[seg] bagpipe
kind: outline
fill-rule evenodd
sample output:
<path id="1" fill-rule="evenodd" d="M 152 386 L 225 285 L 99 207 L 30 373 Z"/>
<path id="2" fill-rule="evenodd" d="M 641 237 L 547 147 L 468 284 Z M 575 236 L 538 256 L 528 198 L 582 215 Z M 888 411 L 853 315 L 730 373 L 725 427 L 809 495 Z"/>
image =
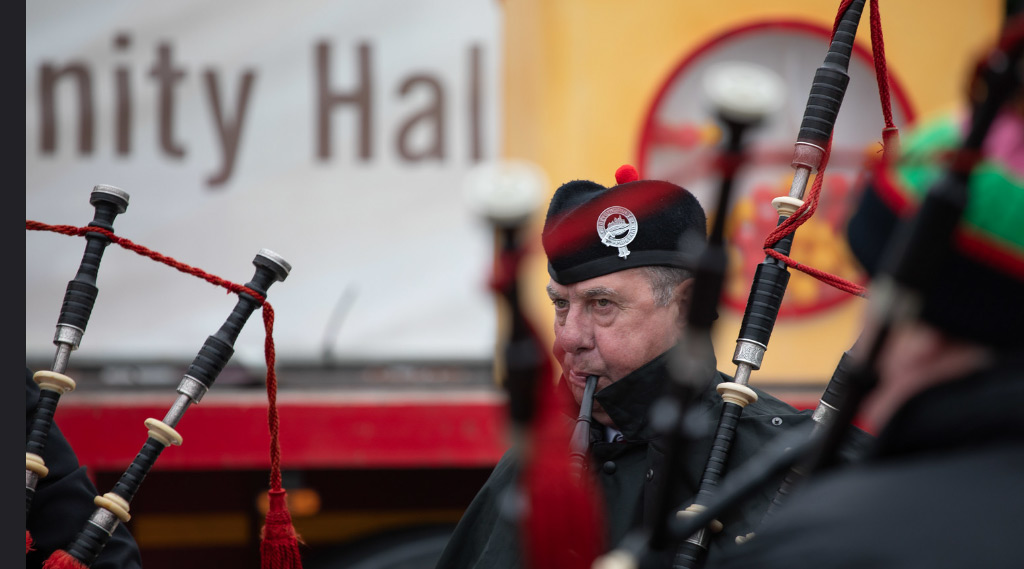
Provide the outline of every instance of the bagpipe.
<path id="1" fill-rule="evenodd" d="M 669 557 L 672 567 L 693 569 L 702 565 L 707 553 L 712 532 L 722 528 L 716 519 L 725 512 L 718 494 L 725 481 L 734 436 L 744 408 L 757 400 L 757 394 L 747 386 L 752 372 L 760 368 L 788 284 L 790 267 L 797 268 L 824 282 L 852 294 L 864 296 L 864 288 L 836 276 L 801 265 L 789 257 L 796 229 L 812 216 L 817 205 L 829 157 L 833 131 L 849 80 L 849 63 L 865 0 L 845 0 L 840 5 L 823 65 L 816 69 L 791 160 L 794 173 L 788 195 L 772 200 L 778 214 L 777 226 L 764 241 L 765 258 L 755 271 L 732 360 L 737 367 L 732 380 L 716 387 L 724 403 L 697 493 L 688 504 L 671 495 L 659 496 L 658 522 L 627 537 L 618 549 L 600 559 L 601 569 L 662 566 Z M 716 107 L 727 136 L 720 161 L 721 181 L 715 220 L 706 248 L 696 263 L 694 294 L 686 335 L 705 334 L 714 318 L 724 273 L 723 229 L 731 185 L 742 156 L 740 140 L 745 129 L 756 124 L 762 115 L 729 113 L 728 98 L 722 95 Z M 768 449 L 772 458 L 785 454 L 785 459 L 770 464 L 763 457 L 748 471 L 728 476 L 757 476 L 761 482 L 758 490 L 773 482 L 780 485 L 771 506 L 778 507 L 800 478 L 800 472 L 792 470 L 796 457 L 806 457 L 810 451 L 806 441 L 817 441 L 829 424 L 846 419 L 838 412 L 850 384 L 850 353 L 841 360 L 814 413 L 814 432 L 799 431 L 780 438 L 779 447 Z M 686 427 L 687 396 L 692 401 L 698 386 L 678 387 L 652 410 L 652 419 L 667 442 L 670 479 L 683 473 L 683 449 L 693 436 Z M 888 88 L 878 2 L 871 2 L 872 41 L 885 124 L 882 134 L 885 152 L 883 160 L 892 155 L 899 141 L 888 104 Z M 676 385 L 698 375 L 689 371 L 708 359 L 684 339 L 674 360 Z M 746 488 L 740 496 L 729 496 L 729 509 L 752 496 L 754 489 Z M 811 192 L 805 196 L 812 175 Z"/>
<path id="2" fill-rule="evenodd" d="M 66 549 L 55 551 L 43 565 L 49 569 L 72 569 L 90 566 L 99 556 L 119 525 L 130 520 L 130 503 L 162 452 L 169 446 L 182 444 L 183 438 L 175 429 L 190 406 L 200 402 L 233 355 L 235 341 L 255 309 L 261 308 L 266 332 L 265 351 L 267 367 L 268 418 L 271 440 L 270 504 L 260 546 L 263 568 L 301 568 L 298 538 L 291 523 L 280 471 L 279 421 L 276 406 L 276 375 L 274 371 L 273 311 L 266 299 L 269 286 L 288 277 L 292 265 L 271 250 L 261 248 L 252 261 L 256 273 L 243 285 L 235 284 L 114 235 L 112 221 L 127 208 L 128 194 L 114 186 L 98 185 L 93 190 L 90 201 L 97 208 L 94 220 L 87 227 L 53 226 L 34 221 L 26 221 L 26 229 L 85 236 L 87 245 L 78 273 L 68 284 L 54 339 L 58 349 L 51 370 L 38 372 L 33 376 L 41 392 L 28 435 L 26 464 L 27 514 L 31 511 L 34 492 L 40 479 L 48 475 L 43 456 L 60 395 L 75 388 L 74 380 L 62 374 L 67 368 L 70 353 L 79 347 L 98 293 L 97 276 L 104 249 L 113 243 L 229 290 L 238 295 L 238 300 L 220 328 L 206 339 L 184 374 L 176 391 L 178 395 L 162 420 L 150 418 L 145 421 L 147 437 L 140 451 L 111 490 L 94 498 L 95 510 Z M 31 550 L 31 533 L 26 527 L 26 551 Z"/>
<path id="3" fill-rule="evenodd" d="M 687 422 L 706 387 L 703 380 L 714 367 L 715 358 L 708 340 L 715 320 L 728 264 L 725 237 L 726 221 L 737 174 L 745 156 L 744 135 L 782 106 L 784 91 L 782 80 L 771 71 L 760 66 L 730 61 L 709 71 L 704 79 L 705 92 L 725 133 L 719 168 L 721 172 L 718 197 L 706 245 L 698 252 L 686 252 L 691 258 L 694 282 L 681 341 L 672 350 L 670 364 L 671 380 L 664 394 L 651 406 L 651 422 L 664 445 L 667 480 L 678 480 L 685 471 L 688 446 L 697 436 Z M 673 537 L 667 520 L 680 516 L 694 516 L 705 508 L 705 503 L 695 502 L 682 511 L 678 506 L 682 500 L 671 484 L 663 484 L 654 500 L 658 508 L 649 527 L 640 527 L 628 534 L 618 548 L 599 559 L 594 566 L 603 569 L 658 566 L 668 556 L 676 564 L 695 561 L 684 548 L 671 556 L 679 540 Z M 712 476 L 716 485 L 724 473 L 729 441 L 723 433 L 734 431 L 736 416 L 730 418 L 731 422 L 716 433 L 708 470 L 702 480 L 701 490 L 705 490 Z M 717 388 L 724 400 L 740 406 L 756 395 L 750 388 L 723 383 Z"/>
<path id="4" fill-rule="evenodd" d="M 719 389 L 725 404 L 695 502 L 684 504 L 669 483 L 658 488 L 656 523 L 630 532 L 616 550 L 604 553 L 599 494 L 585 467 L 590 436 L 589 419 L 592 395 L 588 384 L 568 448 L 551 443 L 556 427 L 565 431 L 565 423 L 550 420 L 552 371 L 537 338 L 522 310 L 516 277 L 524 251 L 519 234 L 528 216 L 526 209 L 510 215 L 507 210 L 488 215 L 496 230 L 498 250 L 493 288 L 505 303 L 511 330 L 502 352 L 504 379 L 514 440 L 512 452 L 524 466 L 516 496 L 507 499 L 522 535 L 526 568 L 598 566 L 602 569 L 663 566 L 666 551 L 675 567 L 697 567 L 702 562 L 716 510 L 717 491 L 724 478 L 733 434 L 744 406 L 756 400 L 756 393 L 747 386 L 751 371 L 758 369 L 785 291 L 790 265 L 809 270 L 788 257 L 795 230 L 813 214 L 829 155 L 831 135 L 849 78 L 846 72 L 865 0 L 845 0 L 840 7 L 825 63 L 816 72 L 792 162 L 795 172 L 789 196 L 774 200 L 779 213 L 778 230 L 768 237 L 765 262 L 757 270 L 734 359 L 738 367 L 734 382 L 725 382 Z M 672 379 L 664 396 L 652 407 L 651 422 L 665 444 L 666 479 L 677 480 L 685 465 L 686 447 L 693 437 L 685 419 L 705 387 L 700 381 L 713 358 L 707 338 L 714 320 L 726 269 L 725 229 L 731 191 L 744 155 L 744 134 L 781 105 L 781 81 L 753 65 L 740 69 L 725 69 L 719 78 L 709 77 L 706 87 L 727 136 L 719 161 L 721 180 L 716 215 L 706 246 L 693 259 L 695 279 L 683 339 L 672 351 L 670 361 Z M 857 294 L 863 289 L 820 271 L 815 276 Z M 894 146 L 896 130 L 888 113 L 883 137 L 889 147 Z M 787 448 L 809 438 L 806 431 L 785 439 Z M 809 199 L 802 199 L 812 174 L 817 174 Z M 880 92 L 887 93 L 883 66 L 879 66 Z M 873 34 L 877 52 L 881 52 L 881 34 Z M 504 195 L 497 202 L 526 203 Z M 773 471 L 778 475 L 794 464 L 789 462 Z M 873 3 L 872 21 L 878 22 L 877 3 Z M 836 384 L 826 391 L 836 391 L 843 379 L 837 374 Z M 742 87 L 746 80 L 751 83 L 747 94 Z"/>
<path id="5" fill-rule="evenodd" d="M 79 347 L 89 320 L 98 292 L 97 279 L 100 262 L 110 239 L 98 232 L 85 233 L 87 244 L 77 274 L 68 284 L 58 320 L 54 341 L 57 347 L 53 362 L 49 371 L 38 371 L 33 378 L 40 388 L 40 395 L 29 431 L 26 449 L 26 514 L 31 508 L 32 502 L 39 479 L 45 477 L 48 473 L 43 456 L 54 414 L 61 395 L 76 388 L 75 381 L 63 373 L 67 368 L 71 353 Z M 95 207 L 95 216 L 88 226 L 113 231 L 113 222 L 117 215 L 126 211 L 130 196 L 119 188 L 106 185 L 96 185 L 90 196 L 90 203 Z"/>
<path id="6" fill-rule="evenodd" d="M 489 285 L 499 302 L 507 324 L 500 336 L 496 373 L 508 398 L 508 421 L 511 437 L 510 454 L 520 467 L 519 481 L 501 500 L 502 515 L 515 523 L 523 547 L 525 565 L 533 569 L 586 569 L 604 549 L 602 509 L 597 482 L 586 466 L 593 399 L 598 377 L 590 376 L 571 437 L 564 419 L 570 403 L 568 393 L 556 384 L 557 376 L 545 346 L 523 307 L 523 295 L 519 285 L 523 260 L 530 251 L 523 233 L 539 203 L 545 177 L 530 163 L 509 162 L 493 166 L 478 167 L 467 183 L 469 205 L 493 227 L 497 252 Z M 566 543 L 562 538 L 567 528 L 575 528 L 572 543 Z"/>
<path id="7" fill-rule="evenodd" d="M 944 175 L 927 189 L 915 214 L 899 223 L 887 243 L 886 251 L 873 282 L 868 317 L 855 351 L 845 353 L 837 370 L 844 388 L 835 396 L 836 407 L 811 437 L 800 439 L 789 437 L 738 469 L 722 487 L 713 504 L 692 519 L 673 523 L 671 533 L 681 539 L 725 511 L 735 507 L 760 489 L 769 487 L 786 473 L 796 470 L 808 478 L 837 466 L 839 450 L 851 431 L 853 420 L 865 399 L 878 382 L 876 367 L 883 346 L 894 328 L 917 318 L 931 283 L 941 277 L 942 265 L 952 250 L 955 229 L 965 211 L 969 190 L 968 179 L 982 157 L 981 148 L 989 129 L 1000 110 L 1024 86 L 1024 19 L 1016 18 L 1015 25 L 1007 27 L 999 44 L 988 54 L 978 73 L 978 88 L 972 89 L 981 96 L 973 97 L 967 133 L 949 157 Z"/>
<path id="8" fill-rule="evenodd" d="M 490 182 L 485 214 L 493 227 L 497 253 L 491 287 L 502 304 L 507 329 L 498 351 L 498 372 L 507 395 L 512 441 L 511 455 L 521 467 L 519 482 L 501 502 L 504 515 L 516 523 L 524 548 L 524 567 L 589 567 L 596 558 L 601 567 L 660 567 L 665 558 L 659 552 L 680 550 L 671 560 L 675 566 L 698 566 L 702 561 L 713 521 L 755 491 L 777 483 L 800 460 L 813 454 L 821 445 L 822 433 L 850 422 L 838 412 L 857 407 L 848 404 L 850 355 L 843 357 L 815 413 L 816 432 L 792 432 L 740 469 L 726 473 L 733 432 L 743 409 L 756 395 L 746 385 L 752 371 L 759 369 L 789 278 L 788 268 L 800 265 L 788 257 L 796 228 L 813 214 L 829 154 L 831 136 L 848 79 L 846 71 L 865 1 L 843 2 L 825 63 L 816 73 L 793 159 L 795 173 L 789 196 L 779 199 L 779 231 L 772 234 L 752 289 L 734 362 L 739 367 L 734 380 L 721 388 L 726 404 L 697 500 L 689 505 L 668 493 L 656 500 L 663 510 L 656 517 L 658 523 L 633 533 L 617 550 L 599 558 L 596 554 L 603 551 L 600 503 L 586 468 L 593 389 L 586 387 L 574 425 L 560 420 L 553 372 L 544 347 L 526 315 L 518 277 L 527 248 L 522 233 L 535 204 L 521 194 L 529 193 L 513 171 L 496 171 Z M 763 108 L 745 112 L 725 102 L 719 108 L 728 136 L 722 160 L 722 184 L 711 236 L 696 263 L 695 298 L 687 315 L 688 335 L 673 355 L 673 381 L 667 394 L 656 406 L 652 420 L 667 443 L 668 479 L 676 478 L 689 441 L 685 418 L 699 387 L 691 383 L 707 360 L 706 346 L 695 338 L 710 329 L 722 284 L 725 264 L 724 231 L 731 189 L 742 158 L 743 135 L 767 111 Z M 894 151 L 896 130 L 888 117 L 883 135 L 887 153 Z M 800 476 L 794 475 L 779 488 L 778 505 Z M 812 175 L 816 175 L 809 198 L 803 199 Z M 848 292 L 863 293 L 862 289 L 847 283 Z M 818 274 L 822 278 L 841 285 L 838 279 Z M 880 33 L 875 51 L 881 52 Z M 877 21 L 877 3 L 871 19 Z"/>
<path id="9" fill-rule="evenodd" d="M 767 524 L 776 508 L 783 507 L 788 494 L 802 481 L 838 465 L 840 452 L 847 441 L 863 401 L 878 382 L 876 367 L 881 350 L 894 327 L 917 318 L 930 284 L 941 278 L 942 264 L 952 251 L 954 231 L 966 208 L 970 173 L 982 158 L 982 144 L 997 114 L 1024 83 L 1024 22 L 1019 19 L 980 67 L 968 128 L 959 146 L 949 155 L 945 175 L 927 190 L 916 213 L 899 224 L 887 244 L 886 253 L 872 282 L 867 321 L 855 346 L 843 354 L 813 414 L 814 426 L 810 432 L 797 431 L 780 435 L 774 443 L 723 478 L 722 474 L 736 420 L 744 404 L 739 397 L 727 398 L 733 388 L 721 388 L 726 404 L 698 496 L 679 516 L 675 502 L 660 519 L 660 526 L 636 535 L 600 560 L 601 569 L 663 566 L 663 558 L 653 554 L 671 544 L 682 544 L 671 564 L 675 567 L 698 567 L 707 551 L 707 535 L 717 519 L 773 485 L 777 490 L 763 523 Z M 819 187 L 827 158 L 831 131 L 813 127 L 822 122 L 831 130 L 843 90 L 842 73 L 831 67 L 852 40 L 862 2 L 844 2 L 826 63 L 816 75 L 793 161 L 796 172 L 792 188 L 802 193 L 809 173 L 817 167 Z M 787 238 L 773 235 L 765 243 L 775 245 L 761 266 L 753 283 L 735 355 L 737 384 L 745 384 L 751 370 L 759 367 L 787 283 L 786 267 L 800 265 L 789 260 Z M 895 130 L 887 121 L 886 153 L 875 167 L 884 168 L 893 158 L 896 145 Z M 788 213 L 780 206 L 779 229 L 809 209 L 806 201 Z M 830 99 L 834 112 L 824 114 L 816 98 L 827 92 L 839 95 Z M 678 426 L 665 432 L 685 445 L 686 431 Z M 807 160 L 808 154 L 821 152 L 820 160 Z M 874 23 L 878 8 L 872 3 Z M 853 287 L 847 292 L 865 294 Z M 831 274 L 822 280 L 837 280 Z"/>
<path id="10" fill-rule="evenodd" d="M 849 80 L 848 71 L 854 40 L 865 4 L 864 0 L 843 1 L 839 9 L 829 47 L 823 63 L 815 72 L 791 161 L 794 172 L 789 194 L 772 200 L 779 214 L 778 226 L 767 238 L 765 244 L 766 259 L 757 267 L 742 320 L 732 360 L 736 367 L 732 382 L 720 385 L 718 389 L 724 402 L 712 452 L 708 459 L 694 503 L 687 509 L 691 512 L 705 510 L 712 501 L 722 481 L 736 427 L 744 407 L 757 399 L 755 392 L 747 388 L 751 372 L 760 368 L 790 277 L 789 266 L 798 266 L 789 256 L 796 229 L 812 215 L 824 180 L 833 131 Z M 711 528 L 700 526 L 695 533 L 686 538 L 675 558 L 674 567 L 693 569 L 700 566 L 707 552 Z M 840 370 L 835 373 L 813 417 L 817 424 L 824 424 L 835 416 L 828 412 L 837 405 L 846 377 Z M 876 60 L 883 54 L 877 1 L 871 3 L 873 27 L 872 39 Z M 843 286 L 847 292 L 859 294 L 861 289 L 834 276 L 816 272 L 811 274 L 828 283 Z M 892 153 L 896 132 L 891 115 L 887 115 L 883 138 L 887 152 Z M 780 487 L 775 500 L 776 506 L 795 482 L 796 473 Z M 878 77 L 879 88 L 884 100 L 887 79 L 883 72 Z M 811 193 L 804 199 L 811 174 L 816 174 Z M 889 107 L 883 100 L 883 110 Z"/>

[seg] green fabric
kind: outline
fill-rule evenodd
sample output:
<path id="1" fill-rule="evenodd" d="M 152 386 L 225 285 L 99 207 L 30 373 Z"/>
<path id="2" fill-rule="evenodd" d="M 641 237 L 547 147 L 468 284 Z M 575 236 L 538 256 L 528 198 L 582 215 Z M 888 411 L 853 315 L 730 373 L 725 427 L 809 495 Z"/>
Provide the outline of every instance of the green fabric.
<path id="1" fill-rule="evenodd" d="M 969 180 L 968 203 L 961 222 L 980 237 L 1002 248 L 1016 249 L 1018 255 L 1024 256 L 1024 180 L 999 163 L 991 160 L 984 160 L 974 168 Z M 926 193 L 945 174 L 947 165 L 942 156 L 960 145 L 963 135 L 957 119 L 950 114 L 922 125 L 903 141 L 903 155 L 896 169 L 900 189 L 912 197 L 914 202 L 920 202 Z"/>

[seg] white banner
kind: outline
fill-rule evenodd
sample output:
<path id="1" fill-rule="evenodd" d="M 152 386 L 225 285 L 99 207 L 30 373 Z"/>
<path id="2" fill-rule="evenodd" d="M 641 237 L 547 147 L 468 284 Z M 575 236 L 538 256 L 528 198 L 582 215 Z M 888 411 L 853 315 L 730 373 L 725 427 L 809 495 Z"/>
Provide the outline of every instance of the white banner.
<path id="1" fill-rule="evenodd" d="M 499 136 L 500 2 L 479 0 L 296 2 L 254 1 L 98 2 L 43 0 L 26 4 L 26 218 L 46 223 L 84 226 L 94 218 L 89 196 L 94 184 L 115 185 L 130 194 L 130 207 L 113 222 L 118 235 L 241 285 L 253 276 L 252 259 L 261 248 L 271 249 L 294 266 L 288 279 L 271 287 L 267 298 L 276 311 L 275 338 L 279 360 L 485 359 L 493 354 L 495 317 L 492 297 L 486 287 L 491 255 L 490 229 L 469 213 L 462 198 L 462 177 L 474 164 L 497 157 Z M 175 358 L 187 362 L 227 316 L 237 299 L 223 290 L 116 246 L 109 246 L 98 273 L 99 296 L 77 358 L 139 360 Z M 66 285 L 75 276 L 86 240 L 33 230 L 26 235 L 26 349 L 29 359 L 52 357 L 54 329 Z M 236 344 L 236 359 L 255 365 L 263 361 L 263 325 L 255 313 Z"/>

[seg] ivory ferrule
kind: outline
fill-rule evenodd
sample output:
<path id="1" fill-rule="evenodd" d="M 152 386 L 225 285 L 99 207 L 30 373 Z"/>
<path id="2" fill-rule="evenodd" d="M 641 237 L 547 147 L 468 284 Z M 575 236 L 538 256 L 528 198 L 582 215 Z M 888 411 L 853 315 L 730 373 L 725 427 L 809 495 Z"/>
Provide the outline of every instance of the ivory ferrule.
<path id="1" fill-rule="evenodd" d="M 45 465 L 44 459 L 39 455 L 32 453 L 26 453 L 26 470 L 32 472 L 40 479 L 48 475 L 48 469 Z"/>
<path id="2" fill-rule="evenodd" d="M 772 204 L 776 209 L 780 216 L 791 217 L 804 203 L 804 201 L 800 199 L 787 196 L 782 196 L 773 199 Z"/>
<path id="3" fill-rule="evenodd" d="M 638 569 L 638 564 L 635 556 L 625 551 L 619 550 L 614 550 L 606 554 L 597 558 L 592 565 L 590 569 Z"/>
<path id="4" fill-rule="evenodd" d="M 172 445 L 180 446 L 184 440 L 175 429 L 156 419 L 152 418 L 147 418 L 144 423 L 148 430 L 149 436 L 162 444 L 166 447 Z"/>
<path id="5" fill-rule="evenodd" d="M 749 387 L 732 382 L 723 382 L 717 386 L 716 390 L 722 397 L 725 402 L 737 404 L 742 408 L 749 404 L 757 401 L 758 397 L 756 393 Z"/>
<path id="6" fill-rule="evenodd" d="M 33 380 L 39 385 L 40 389 L 44 389 L 56 392 L 61 395 L 67 392 L 72 391 L 76 388 L 76 383 L 72 378 L 57 372 L 43 370 L 33 374 Z"/>
<path id="7" fill-rule="evenodd" d="M 681 519 L 684 518 L 694 516 L 706 510 L 705 506 L 698 504 L 691 504 L 685 509 L 677 512 L 677 518 Z M 712 520 L 709 524 L 710 529 L 714 532 L 717 533 L 724 529 L 724 525 L 718 520 Z"/>
<path id="8" fill-rule="evenodd" d="M 119 495 L 109 492 L 101 496 L 97 496 L 93 499 L 95 505 L 108 511 L 116 516 L 122 522 L 127 523 L 131 518 L 129 511 L 129 503 Z"/>

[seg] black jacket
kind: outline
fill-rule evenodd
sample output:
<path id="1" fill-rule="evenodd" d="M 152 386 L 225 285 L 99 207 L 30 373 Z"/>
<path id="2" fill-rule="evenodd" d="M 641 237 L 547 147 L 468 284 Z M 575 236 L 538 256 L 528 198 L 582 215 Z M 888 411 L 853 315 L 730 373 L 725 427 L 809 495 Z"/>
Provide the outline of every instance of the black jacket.
<path id="1" fill-rule="evenodd" d="M 27 518 L 26 529 L 31 533 L 34 549 L 26 555 L 26 568 L 39 568 L 57 548 L 66 551 L 96 509 L 93 500 L 99 493 L 87 476 L 85 467 L 79 465 L 76 455 L 56 424 L 52 424 L 43 455 L 48 475 L 39 479 Z M 113 535 L 92 565 L 92 569 L 130 569 L 142 567 L 138 546 L 125 526 L 119 523 Z M 33 381 L 31 372 L 27 370 L 26 399 L 26 433 L 29 431 L 40 392 L 38 385 Z M 59 404 L 55 416 L 60 418 Z"/>
<path id="2" fill-rule="evenodd" d="M 664 451 L 649 422 L 648 412 L 651 405 L 664 391 L 668 376 L 666 368 L 667 355 L 663 355 L 597 393 L 595 397 L 625 436 L 625 441 L 609 443 L 603 440 L 604 427 L 596 423 L 592 430 L 591 465 L 603 489 L 607 522 L 606 543 L 613 547 L 633 528 L 648 521 L 654 510 L 655 486 L 671 482 L 682 499 L 695 495 L 708 456 L 723 404 L 713 387 L 729 378 L 717 371 L 697 405 L 696 423 L 705 427 L 705 435 L 689 448 L 688 470 L 682 478 L 666 481 Z M 501 505 L 514 485 L 518 468 L 510 454 L 505 454 L 462 518 L 437 565 L 438 569 L 466 568 L 511 569 L 520 567 L 522 555 L 515 523 L 504 514 Z M 790 428 L 810 425 L 810 412 L 799 412 L 787 404 L 757 389 L 759 399 L 745 408 L 740 419 L 729 462 L 730 467 L 740 464 L 780 433 Z M 774 493 L 773 489 L 766 491 L 740 511 L 722 520 L 726 528 L 712 540 L 712 555 L 721 543 L 749 533 L 758 525 Z"/>
<path id="3" fill-rule="evenodd" d="M 1024 566 L 1018 541 L 1024 528 L 1018 516 L 1024 509 L 1024 414 L 1019 407 L 1024 398 L 1024 377 L 1019 364 L 1007 365 L 929 389 L 906 402 L 880 434 L 875 449 L 863 463 L 836 470 L 810 480 L 750 542 L 734 548 L 713 568 L 890 568 L 925 567 L 930 569 L 975 567 L 1006 568 Z"/>

